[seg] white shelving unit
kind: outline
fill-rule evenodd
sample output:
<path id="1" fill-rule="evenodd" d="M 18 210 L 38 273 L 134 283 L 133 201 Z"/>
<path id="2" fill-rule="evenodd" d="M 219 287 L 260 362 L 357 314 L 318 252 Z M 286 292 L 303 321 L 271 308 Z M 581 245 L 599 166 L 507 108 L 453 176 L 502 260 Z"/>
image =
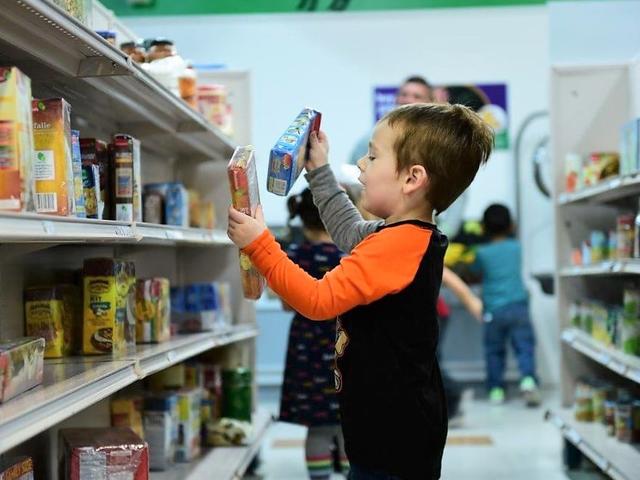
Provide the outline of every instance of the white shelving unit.
<path id="1" fill-rule="evenodd" d="M 558 427 L 563 436 L 599 467 L 602 471 L 615 480 L 633 480 L 638 478 L 638 465 L 640 465 L 640 451 L 632 445 L 619 442 L 614 438 L 607 435 L 604 425 L 592 423 L 579 422 L 575 420 L 571 409 L 564 409 L 554 412 L 547 412 L 546 418 Z"/>
<path id="2" fill-rule="evenodd" d="M 212 230 L 141 223 L 119 222 L 0 212 L 0 333 L 6 339 L 24 335 L 23 289 L 29 285 L 57 282 L 61 273 L 68 276 L 82 267 L 85 258 L 108 256 L 135 261 L 137 277 L 163 276 L 175 285 L 222 280 L 231 282 L 233 323 L 227 330 L 175 336 L 167 343 L 137 346 L 136 352 L 114 360 L 111 356 L 79 357 L 45 360 L 44 384 L 0 405 L 0 455 L 31 454 L 40 475 L 57 480 L 57 430 L 69 426 L 109 426 L 108 399 L 112 395 L 154 373 L 207 351 L 225 366 L 243 366 L 255 369 L 255 339 L 258 334 L 254 304 L 242 297 L 237 251 L 222 228 Z M 0 63 L 17 66 L 31 78 L 34 98 L 63 97 L 72 105 L 72 127 L 79 129 L 83 137 L 109 138 L 112 133 L 126 132 L 142 140 L 142 183 L 180 181 L 199 192 L 202 199 L 215 202 L 217 219 L 224 219 L 230 199 L 225 165 L 236 143 L 130 61 L 124 54 L 47 0 L 5 0 L 0 9 Z M 254 427 L 256 434 L 250 447 L 213 450 L 192 467 L 209 473 L 208 478 L 240 478 L 257 451 L 270 417 L 257 411 Z M 251 133 L 242 131 L 250 122 L 249 73 L 235 74 L 233 90 L 243 114 L 236 126 L 240 138 Z M 100 18 L 129 35 L 134 35 L 102 8 Z M 171 470 L 168 478 L 182 478 L 184 474 Z M 210 474 L 220 470 L 222 477 Z"/>
<path id="3" fill-rule="evenodd" d="M 548 412 L 547 418 L 557 425 L 564 436 L 612 478 L 619 480 L 637 479 L 640 462 L 640 449 L 607 436 L 604 425 L 575 422 L 571 408 L 577 380 L 582 377 L 603 378 L 618 386 L 629 386 L 630 382 L 640 385 L 640 357 L 628 355 L 594 340 L 589 334 L 573 327 L 569 312 L 570 306 L 574 301 L 597 300 L 621 305 L 624 286 L 629 282 L 639 283 L 640 260 L 618 260 L 580 266 L 571 265 L 571 252 L 594 230 L 608 231 L 614 229 L 616 216 L 622 212 L 636 212 L 640 193 L 640 175 L 613 178 L 591 187 L 573 193 L 564 193 L 565 173 L 564 159 L 569 152 L 587 155 L 593 152 L 619 151 L 620 129 L 624 123 L 640 116 L 640 62 L 632 61 L 628 63 L 585 66 L 557 66 L 552 68 L 552 110 L 551 121 L 555 178 L 555 201 L 558 319 L 558 336 L 561 347 L 563 410 Z"/>

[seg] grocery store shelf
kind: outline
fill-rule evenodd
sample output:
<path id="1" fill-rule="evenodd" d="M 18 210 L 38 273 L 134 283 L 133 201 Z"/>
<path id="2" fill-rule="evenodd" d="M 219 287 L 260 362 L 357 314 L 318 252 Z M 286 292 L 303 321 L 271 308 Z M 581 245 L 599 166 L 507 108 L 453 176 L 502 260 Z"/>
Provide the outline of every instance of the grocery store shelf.
<path id="1" fill-rule="evenodd" d="M 608 347 L 598 342 L 586 333 L 574 328 L 563 330 L 561 337 L 563 342 L 569 345 L 573 348 L 616 373 L 640 384 L 640 357 L 626 354 L 611 347 Z"/>
<path id="2" fill-rule="evenodd" d="M 620 442 L 615 438 L 607 435 L 604 425 L 592 422 L 576 422 L 572 409 L 562 409 L 555 411 L 547 411 L 545 415 L 546 419 L 558 427 L 565 438 L 579 449 L 589 458 L 604 472 L 615 480 L 633 480 L 638 478 L 638 465 L 640 465 L 640 449 L 636 446 Z"/>
<path id="3" fill-rule="evenodd" d="M 0 405 L 0 453 L 1 453 L 45 430 L 91 405 L 150 374 L 175 364 L 210 349 L 254 337 L 258 334 L 256 327 L 249 325 L 237 325 L 222 333 L 206 332 L 190 335 L 179 335 L 164 344 L 138 346 L 136 354 L 115 361 L 108 356 L 67 358 L 45 361 L 43 384 L 5 403 Z"/>
<path id="4" fill-rule="evenodd" d="M 640 260 L 617 260 L 613 261 L 608 261 L 590 265 L 581 265 L 562 268 L 559 273 L 561 277 L 599 276 L 623 275 L 636 274 L 640 274 Z"/>
<path id="5" fill-rule="evenodd" d="M 187 244 L 198 245 L 232 245 L 225 232 L 217 230 L 178 227 L 167 225 L 117 222 L 105 220 L 81 219 L 70 217 L 60 217 L 27 213 L 16 214 L 0 212 L 0 243 L 44 243 L 48 244 L 67 243 L 85 243 L 100 242 L 157 244 L 168 245 Z"/>
<path id="6" fill-rule="evenodd" d="M 131 358 L 136 361 L 137 374 L 142 378 L 156 372 L 213 348 L 219 347 L 247 339 L 257 337 L 258 331 L 254 325 L 236 325 L 223 332 L 206 332 L 194 334 L 177 335 L 168 342 L 158 344 L 138 345 L 136 355 Z"/>
<path id="7" fill-rule="evenodd" d="M 640 175 L 617 177 L 603 181 L 592 187 L 586 188 L 577 192 L 567 193 L 563 193 L 558 196 L 558 205 L 567 205 L 585 201 L 592 202 L 607 202 L 634 195 L 640 194 Z"/>
<path id="8" fill-rule="evenodd" d="M 160 153 L 200 160 L 229 157 L 233 149 L 231 140 L 201 115 L 151 77 L 120 51 L 56 6 L 44 0 L 4 0 L 0 12 L 0 60 L 4 64 L 16 65 L 32 79 L 34 94 L 38 96 L 61 96 L 71 103 L 74 114 L 85 119 L 89 124 L 102 125 L 110 121 L 117 124 L 118 128 L 143 140 L 143 147 Z"/>
<path id="9" fill-rule="evenodd" d="M 252 460 L 258 452 L 264 436 L 272 420 L 271 415 L 264 411 L 259 411 L 254 414 L 253 421 L 253 433 L 251 442 L 248 446 L 228 447 L 217 447 L 205 452 L 199 460 L 185 464 L 178 464 L 164 472 L 152 472 L 151 477 L 155 480 L 207 480 L 211 479 L 222 480 L 237 480 L 241 479 Z"/>

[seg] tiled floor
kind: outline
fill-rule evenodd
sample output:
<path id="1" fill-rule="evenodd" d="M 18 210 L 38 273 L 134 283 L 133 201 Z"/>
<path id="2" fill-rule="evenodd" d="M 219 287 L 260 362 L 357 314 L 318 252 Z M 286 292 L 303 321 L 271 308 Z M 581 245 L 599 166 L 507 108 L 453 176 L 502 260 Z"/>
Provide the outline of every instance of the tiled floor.
<path id="1" fill-rule="evenodd" d="M 562 440 L 556 428 L 543 420 L 544 407 L 558 404 L 554 392 L 547 392 L 544 405 L 537 409 L 528 409 L 516 398 L 501 406 L 491 406 L 483 399 L 473 399 L 470 390 L 465 396 L 463 408 L 465 412 L 462 428 L 450 430 L 449 443 L 444 454 L 442 480 L 567 480 L 561 461 Z M 307 478 L 304 461 L 303 440 L 305 436 L 305 428 L 276 422 L 270 430 L 263 445 L 261 457 L 262 463 L 257 473 L 262 480 L 303 480 Z M 268 395 L 262 395 L 261 406 L 272 409 L 275 414 L 277 398 L 269 399 Z M 338 474 L 332 480 L 343 479 Z"/>

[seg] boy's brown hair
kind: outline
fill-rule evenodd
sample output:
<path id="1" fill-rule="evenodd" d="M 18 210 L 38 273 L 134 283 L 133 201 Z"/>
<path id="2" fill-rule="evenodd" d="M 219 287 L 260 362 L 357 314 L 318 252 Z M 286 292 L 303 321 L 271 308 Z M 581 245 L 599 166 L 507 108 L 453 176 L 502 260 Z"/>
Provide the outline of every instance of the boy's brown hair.
<path id="1" fill-rule="evenodd" d="M 417 164 L 425 168 L 429 177 L 429 185 L 426 198 L 438 214 L 446 210 L 471 183 L 481 165 L 487 161 L 493 147 L 494 133 L 491 127 L 469 108 L 461 105 L 437 104 L 412 104 L 396 108 L 383 117 L 382 121 L 387 121 L 391 128 L 399 127 L 394 147 L 397 159 L 398 172 Z"/>

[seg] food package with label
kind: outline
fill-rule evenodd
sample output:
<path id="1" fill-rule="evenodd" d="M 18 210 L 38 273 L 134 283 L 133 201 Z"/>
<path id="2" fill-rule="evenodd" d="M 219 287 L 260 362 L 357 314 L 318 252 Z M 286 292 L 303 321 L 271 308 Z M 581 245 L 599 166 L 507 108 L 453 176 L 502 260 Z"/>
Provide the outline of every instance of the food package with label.
<path id="1" fill-rule="evenodd" d="M 176 461 L 181 462 L 188 462 L 200 455 L 201 423 L 200 411 L 202 394 L 201 389 L 195 389 L 183 389 L 177 393 L 178 399 L 179 419 L 178 428 L 179 432 L 176 453 Z"/>
<path id="2" fill-rule="evenodd" d="M 162 197 L 164 208 L 163 215 L 165 224 L 174 226 L 189 227 L 189 199 L 187 190 L 181 183 L 173 182 L 168 183 L 147 184 L 144 188 L 145 196 L 152 194 L 158 194 Z"/>
<path id="3" fill-rule="evenodd" d="M 201 228 L 214 229 L 216 224 L 216 219 L 215 204 L 210 201 L 204 201 L 200 203 L 200 210 Z"/>
<path id="4" fill-rule="evenodd" d="M 83 186 L 82 162 L 80 148 L 80 132 L 76 130 L 71 130 L 71 144 L 73 183 L 75 212 L 75 216 L 79 218 L 86 218 L 85 201 Z"/>
<path id="5" fill-rule="evenodd" d="M 227 89 L 224 85 L 214 84 L 205 84 L 197 86 L 197 97 L 198 109 L 209 122 L 219 127 L 222 132 L 229 136 L 233 136 L 234 132 L 233 123 L 233 115 L 232 106 L 228 101 Z"/>
<path id="6" fill-rule="evenodd" d="M 31 167 L 34 155 L 31 88 L 31 80 L 16 67 L 0 67 L 0 210 L 19 211 L 33 211 L 32 197 L 33 189 L 33 180 Z"/>
<path id="7" fill-rule="evenodd" d="M 1 460 L 0 461 L 0 480 L 34 480 L 34 473 L 33 462 L 32 457 L 22 456 L 20 457 L 11 457 Z"/>
<path id="8" fill-rule="evenodd" d="M 281 196 L 287 195 L 302 171 L 309 151 L 309 135 L 320 130 L 321 113 L 305 107 L 278 140 L 270 153 L 267 186 L 268 191 Z"/>
<path id="9" fill-rule="evenodd" d="M 150 459 L 150 470 L 165 470 L 172 465 L 175 457 L 175 451 L 178 438 L 178 423 L 179 417 L 177 397 L 174 393 L 152 394 L 145 398 L 144 407 L 144 419 L 145 439 L 149 445 Z"/>
<path id="10" fill-rule="evenodd" d="M 83 332 L 82 353 L 87 354 L 100 354 L 111 353 L 118 355 L 126 351 L 125 327 L 126 309 L 126 297 L 128 293 L 128 285 L 126 273 L 126 262 L 107 258 L 96 258 L 84 260 L 83 283 L 84 290 L 83 301 Z"/>
<path id="11" fill-rule="evenodd" d="M 127 427 L 134 431 L 140 438 L 145 439 L 142 420 L 143 397 L 131 396 L 133 397 L 118 397 L 112 398 L 110 403 L 111 415 L 111 425 L 114 427 Z"/>
<path id="12" fill-rule="evenodd" d="M 218 297 L 218 305 L 217 322 L 224 328 L 230 327 L 233 323 L 231 292 L 230 282 L 220 281 L 218 282 L 214 282 Z"/>
<path id="13" fill-rule="evenodd" d="M 234 208 L 248 215 L 255 217 L 256 209 L 260 203 L 258 182 L 255 157 L 255 149 L 251 146 L 236 148 L 227 168 L 231 192 L 232 204 Z M 259 299 L 265 287 L 265 279 L 251 263 L 249 256 L 240 251 L 241 278 L 245 299 Z"/>
<path id="14" fill-rule="evenodd" d="M 138 343 L 158 343 L 170 340 L 171 309 L 169 280 L 165 278 L 152 278 L 150 279 L 138 279 L 136 285 L 136 335 Z"/>
<path id="15" fill-rule="evenodd" d="M 64 429 L 60 431 L 60 446 L 61 452 L 60 477 L 69 480 L 120 480 L 125 478 L 131 480 L 149 480 L 149 454 L 147 444 L 129 428 L 112 428 L 80 428 Z"/>
<path id="16" fill-rule="evenodd" d="M 216 293 L 213 283 L 207 284 L 192 284 L 184 287 L 184 309 L 180 319 L 178 328 L 180 332 L 186 333 L 206 331 L 214 331 L 217 305 Z"/>
<path id="17" fill-rule="evenodd" d="M 6 401 L 42 383 L 43 375 L 45 342 L 44 338 L 24 337 L 16 340 L 0 341 L 0 402 Z"/>
<path id="18" fill-rule="evenodd" d="M 126 261 L 125 264 L 125 268 L 126 276 L 129 288 L 127 292 L 126 305 L 125 334 L 125 339 L 128 352 L 135 352 L 137 329 L 137 321 L 135 309 L 136 307 L 136 283 L 135 266 L 134 262 Z"/>
<path id="19" fill-rule="evenodd" d="M 102 200 L 102 195 L 100 189 L 100 180 L 99 167 L 96 165 L 82 165 L 82 176 L 83 192 L 85 203 L 85 213 L 86 217 L 95 219 L 102 218 L 104 208 L 104 204 Z"/>
<path id="20" fill-rule="evenodd" d="M 32 103 L 34 150 L 34 156 L 32 169 L 35 187 L 34 202 L 36 212 L 66 216 L 74 214 L 75 206 L 75 193 L 73 175 L 73 167 L 70 118 L 71 107 L 64 99 L 58 98 L 51 99 L 34 99 Z"/>
<path id="21" fill-rule="evenodd" d="M 31 287 L 26 289 L 24 295 L 24 301 L 26 332 L 28 336 L 45 338 L 45 345 L 44 358 L 57 358 L 70 355 L 74 352 L 76 345 L 75 333 L 81 323 L 80 310 L 78 303 L 81 296 L 76 285 L 63 284 L 49 287 Z"/>
<path id="22" fill-rule="evenodd" d="M 161 194 L 154 192 L 150 192 L 143 195 L 143 221 L 147 223 L 164 224 L 164 198 Z"/>
<path id="23" fill-rule="evenodd" d="M 192 189 L 188 189 L 189 209 L 189 223 L 190 227 L 197 228 L 202 228 L 202 224 L 200 204 L 201 202 L 200 195 L 198 191 Z"/>
<path id="24" fill-rule="evenodd" d="M 108 147 L 106 142 L 93 138 L 80 138 L 80 145 L 83 169 L 91 173 L 95 190 L 98 195 L 95 214 L 89 215 L 89 207 L 86 206 L 88 218 L 109 219 L 112 210 L 111 195 L 110 167 L 109 162 Z M 99 169 L 97 175 L 92 169 L 86 168 L 92 165 L 96 166 Z M 87 181 L 84 185 L 86 196 L 87 190 L 87 186 L 91 178 L 87 176 Z M 90 201 L 85 197 L 86 202 Z"/>
<path id="25" fill-rule="evenodd" d="M 114 208 L 113 220 L 131 223 L 134 219 L 134 139 L 129 135 L 121 134 L 113 135 L 112 142 L 109 146 L 110 159 L 110 163 L 112 170 L 111 178 L 113 179 L 112 186 L 112 195 Z"/>

